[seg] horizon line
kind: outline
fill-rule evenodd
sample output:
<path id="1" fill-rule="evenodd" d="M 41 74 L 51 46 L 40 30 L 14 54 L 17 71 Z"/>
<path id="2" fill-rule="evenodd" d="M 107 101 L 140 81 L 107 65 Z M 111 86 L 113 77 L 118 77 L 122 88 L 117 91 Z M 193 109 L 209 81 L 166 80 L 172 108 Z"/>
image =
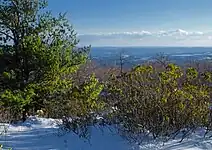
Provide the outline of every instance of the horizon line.
<path id="1" fill-rule="evenodd" d="M 212 48 L 212 44 L 211 46 L 92 46 L 91 44 L 91 48 L 143 48 L 141 47 L 146 48 Z"/>

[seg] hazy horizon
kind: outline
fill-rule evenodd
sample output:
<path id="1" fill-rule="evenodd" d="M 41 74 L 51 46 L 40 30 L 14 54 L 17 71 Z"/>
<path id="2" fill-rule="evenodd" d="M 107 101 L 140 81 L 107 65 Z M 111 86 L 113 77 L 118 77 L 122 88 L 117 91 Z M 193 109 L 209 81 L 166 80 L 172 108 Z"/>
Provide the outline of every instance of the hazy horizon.
<path id="1" fill-rule="evenodd" d="M 92 48 L 212 48 L 212 46 L 93 46 L 91 45 Z"/>
<path id="2" fill-rule="evenodd" d="M 78 0 L 61 0 L 59 1 L 49 1 L 49 5 L 48 7 L 55 15 L 61 12 L 66 12 L 69 19 L 77 33 L 80 40 L 80 45 L 92 45 L 96 47 L 109 46 L 147 46 L 194 47 L 212 47 L 212 8 L 211 10 L 212 0 L 157 0 L 159 1 L 151 0 L 135 0 L 131 1 L 127 0 L 109 0 L 105 1 L 97 0 L 82 1 Z"/>

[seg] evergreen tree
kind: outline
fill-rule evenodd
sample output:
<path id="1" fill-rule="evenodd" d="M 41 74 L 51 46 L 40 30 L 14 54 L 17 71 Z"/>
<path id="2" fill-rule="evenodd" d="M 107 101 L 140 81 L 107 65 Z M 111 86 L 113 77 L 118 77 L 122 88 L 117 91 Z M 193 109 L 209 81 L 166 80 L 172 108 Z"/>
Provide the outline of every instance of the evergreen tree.
<path id="1" fill-rule="evenodd" d="M 85 63 L 87 59 L 87 55 L 89 51 L 89 47 L 79 48 L 77 46 L 78 42 L 75 31 L 66 18 L 65 14 L 61 14 L 57 17 L 54 17 L 49 11 L 45 11 L 47 4 L 47 0 L 0 0 L 0 38 L 1 42 L 0 59 L 1 66 L 0 73 L 0 105 L 4 108 L 8 108 L 16 119 L 17 119 L 21 112 L 24 120 L 27 111 L 45 108 L 49 116 L 54 117 L 70 116 L 75 117 L 83 117 L 98 109 L 103 106 L 101 102 L 97 102 L 98 95 L 101 92 L 102 86 L 94 76 L 89 76 L 87 79 L 80 83 L 74 81 L 73 74 L 78 70 L 81 65 Z"/>

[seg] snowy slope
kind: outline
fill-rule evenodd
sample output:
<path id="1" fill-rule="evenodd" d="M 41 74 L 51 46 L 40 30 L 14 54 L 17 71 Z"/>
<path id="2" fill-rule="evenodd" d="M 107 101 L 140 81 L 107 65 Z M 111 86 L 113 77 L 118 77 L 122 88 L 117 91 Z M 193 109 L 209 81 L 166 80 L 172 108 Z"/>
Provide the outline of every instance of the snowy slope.
<path id="1" fill-rule="evenodd" d="M 24 123 L 19 125 L 13 126 L 9 126 L 7 136 L 0 136 L 0 141 L 4 146 L 11 147 L 15 150 L 45 150 L 49 149 L 60 150 L 120 150 L 127 150 L 131 148 L 123 139 L 118 136 L 116 136 L 112 133 L 105 129 L 104 133 L 101 130 L 93 129 L 92 134 L 91 140 L 89 142 L 81 139 L 77 136 L 71 133 L 67 134 L 63 136 L 59 136 L 59 131 L 57 125 L 57 120 L 49 119 L 32 117 Z"/>
<path id="2" fill-rule="evenodd" d="M 185 139 L 183 142 L 179 143 L 179 140 L 172 140 L 164 144 L 164 143 L 153 141 L 148 142 L 150 143 L 145 143 L 140 146 L 134 146 L 130 145 L 120 137 L 111 132 L 110 130 L 105 128 L 103 133 L 101 130 L 94 128 L 92 130 L 92 136 L 90 141 L 85 141 L 81 139 L 77 136 L 71 133 L 66 134 L 63 136 L 58 135 L 59 131 L 57 125 L 57 120 L 33 117 L 30 117 L 26 122 L 16 125 L 8 125 L 8 130 L 6 135 L 0 135 L 0 143 L 7 147 L 11 147 L 15 150 L 150 150 L 148 149 L 157 150 L 199 150 L 212 149 L 212 139 L 202 139 L 203 131 L 199 130 L 198 132 L 188 139 Z M 0 134 L 4 129 L 0 124 Z"/>

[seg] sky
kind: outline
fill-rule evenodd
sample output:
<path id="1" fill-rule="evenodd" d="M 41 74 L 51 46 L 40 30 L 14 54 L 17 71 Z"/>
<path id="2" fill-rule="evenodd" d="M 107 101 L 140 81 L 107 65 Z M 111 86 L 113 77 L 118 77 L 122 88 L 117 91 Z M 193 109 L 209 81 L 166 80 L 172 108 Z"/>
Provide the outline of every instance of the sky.
<path id="1" fill-rule="evenodd" d="M 78 34 L 78 37 L 81 45 L 104 46 L 212 46 L 212 0 L 49 0 L 49 9 L 55 14 L 62 12 L 67 12 L 67 16 L 73 26 Z"/>

